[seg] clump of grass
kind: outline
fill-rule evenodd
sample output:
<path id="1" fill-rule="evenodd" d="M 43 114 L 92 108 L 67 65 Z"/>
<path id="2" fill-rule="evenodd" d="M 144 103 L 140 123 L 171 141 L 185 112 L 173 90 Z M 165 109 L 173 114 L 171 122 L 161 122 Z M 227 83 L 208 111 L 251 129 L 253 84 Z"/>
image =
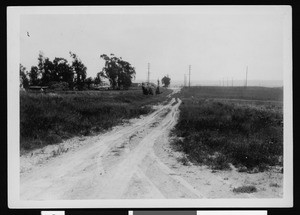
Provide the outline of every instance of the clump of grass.
<path id="1" fill-rule="evenodd" d="M 283 154 L 283 117 L 281 105 L 277 104 L 270 108 L 269 104 L 250 104 L 245 102 L 241 103 L 237 101 L 232 102 L 224 101 L 217 101 L 209 99 L 202 99 L 202 97 L 197 97 L 197 91 L 193 91 L 188 94 L 187 89 L 184 89 L 180 98 L 184 101 L 180 107 L 180 116 L 177 124 L 173 132 L 179 139 L 172 142 L 175 148 L 187 154 L 189 159 L 195 163 L 208 165 L 215 169 L 229 169 L 229 162 L 236 166 L 243 166 L 245 171 L 251 171 L 256 168 L 260 171 L 264 171 L 270 165 L 282 165 L 280 158 Z M 192 94 L 195 97 L 191 98 Z"/>
<path id="2" fill-rule="evenodd" d="M 185 166 L 188 166 L 189 165 L 189 161 L 184 155 L 183 157 L 177 158 L 177 161 L 181 163 Z"/>
<path id="3" fill-rule="evenodd" d="M 217 156 L 217 157 L 213 159 L 212 164 L 212 169 L 215 170 L 229 170 L 231 169 L 229 164 L 228 159 L 225 155 L 221 155 Z"/>
<path id="4" fill-rule="evenodd" d="M 63 146 L 59 145 L 58 148 L 54 149 L 52 152 L 52 156 L 55 157 L 59 155 L 68 151 L 68 148 L 64 148 Z"/>
<path id="5" fill-rule="evenodd" d="M 280 185 L 276 183 L 270 183 L 270 185 L 268 186 L 272 187 L 276 187 L 276 188 L 280 187 Z"/>
<path id="6" fill-rule="evenodd" d="M 45 141 L 51 144 L 55 144 L 63 142 L 62 141 L 62 139 L 59 135 L 55 134 L 50 134 L 45 137 Z"/>
<path id="7" fill-rule="evenodd" d="M 235 188 L 234 187 L 233 192 L 238 193 L 250 193 L 257 192 L 257 188 L 254 186 L 240 186 L 242 187 Z"/>
<path id="8" fill-rule="evenodd" d="M 248 171 L 247 167 L 243 166 L 242 166 L 238 168 L 238 172 L 247 172 Z"/>
<path id="9" fill-rule="evenodd" d="M 46 145 L 60 143 L 63 139 L 71 137 L 75 135 L 89 135 L 95 132 L 100 132 L 108 129 L 120 123 L 125 119 L 129 119 L 141 115 L 150 113 L 152 110 L 151 105 L 164 101 L 171 90 L 164 89 L 162 94 L 154 96 L 147 96 L 143 95 L 141 90 L 115 91 L 99 92 L 95 91 L 71 92 L 61 92 L 54 94 L 38 94 L 22 92 L 20 95 L 20 146 L 21 150 L 29 150 L 42 147 Z"/>

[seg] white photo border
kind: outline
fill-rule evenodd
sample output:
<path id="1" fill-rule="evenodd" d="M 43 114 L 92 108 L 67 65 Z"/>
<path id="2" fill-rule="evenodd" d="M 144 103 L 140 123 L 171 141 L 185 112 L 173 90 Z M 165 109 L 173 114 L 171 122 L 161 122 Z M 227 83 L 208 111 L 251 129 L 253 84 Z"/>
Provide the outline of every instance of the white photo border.
<path id="1" fill-rule="evenodd" d="M 8 132 L 8 204 L 9 208 L 116 208 L 198 208 L 209 207 L 213 208 L 246 207 L 270 208 L 283 207 L 293 207 L 293 140 L 292 77 L 292 10 L 291 6 L 75 6 L 37 6 L 33 7 L 7 7 L 7 72 Z M 115 14 L 146 14 L 144 13 L 159 14 L 212 13 L 227 13 L 232 14 L 239 7 L 249 9 L 250 13 L 254 8 L 257 13 L 264 13 L 264 7 L 273 7 L 274 11 L 283 15 L 284 23 L 283 55 L 284 61 L 283 75 L 284 85 L 284 175 L 283 198 L 277 199 L 276 198 L 264 199 L 259 198 L 255 199 L 170 199 L 141 200 L 131 199 L 117 200 L 119 199 L 83 200 L 25 201 L 20 199 L 20 175 L 19 171 L 20 167 L 19 146 L 20 135 L 19 116 L 20 110 L 19 101 L 19 82 L 20 44 L 20 16 L 26 14 Z"/>

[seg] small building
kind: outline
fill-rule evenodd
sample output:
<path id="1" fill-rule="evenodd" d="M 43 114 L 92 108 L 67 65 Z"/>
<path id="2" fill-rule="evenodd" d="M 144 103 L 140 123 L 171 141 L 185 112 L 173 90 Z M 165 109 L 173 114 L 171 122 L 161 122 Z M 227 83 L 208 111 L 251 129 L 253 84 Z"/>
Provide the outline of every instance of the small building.
<path id="1" fill-rule="evenodd" d="M 98 90 L 107 90 L 111 89 L 111 87 L 109 83 L 103 82 L 100 84 L 93 84 L 91 85 L 91 89 Z"/>
<path id="2" fill-rule="evenodd" d="M 37 92 L 43 92 L 48 89 L 48 86 L 30 86 L 29 89 L 30 91 Z"/>
<path id="3" fill-rule="evenodd" d="M 131 87 L 141 87 L 143 85 L 140 83 L 131 83 Z"/>

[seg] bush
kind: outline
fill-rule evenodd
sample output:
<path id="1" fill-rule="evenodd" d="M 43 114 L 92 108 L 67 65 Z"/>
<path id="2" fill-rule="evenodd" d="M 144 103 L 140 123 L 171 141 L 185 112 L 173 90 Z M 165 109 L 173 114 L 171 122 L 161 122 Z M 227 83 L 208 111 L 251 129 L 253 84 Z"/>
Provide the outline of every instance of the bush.
<path id="1" fill-rule="evenodd" d="M 241 187 L 235 188 L 234 187 L 233 192 L 238 193 L 250 193 L 257 192 L 257 188 L 254 186 L 243 186 Z"/>
<path id="2" fill-rule="evenodd" d="M 62 139 L 59 135 L 55 134 L 50 134 L 45 136 L 45 141 L 49 144 L 54 144 L 61 143 L 62 141 Z"/>
<path id="3" fill-rule="evenodd" d="M 69 84 L 66 82 L 50 82 L 49 84 L 49 88 L 56 91 L 64 91 L 69 90 Z"/>
<path id="4" fill-rule="evenodd" d="M 212 164 L 212 168 L 215 170 L 229 170 L 231 169 L 228 162 L 229 162 L 227 156 L 220 154 L 222 155 L 217 156 L 213 161 Z"/>
<path id="5" fill-rule="evenodd" d="M 179 162 L 183 164 L 184 166 L 188 166 L 189 164 L 189 160 L 185 157 L 181 157 L 177 159 L 178 161 Z"/>

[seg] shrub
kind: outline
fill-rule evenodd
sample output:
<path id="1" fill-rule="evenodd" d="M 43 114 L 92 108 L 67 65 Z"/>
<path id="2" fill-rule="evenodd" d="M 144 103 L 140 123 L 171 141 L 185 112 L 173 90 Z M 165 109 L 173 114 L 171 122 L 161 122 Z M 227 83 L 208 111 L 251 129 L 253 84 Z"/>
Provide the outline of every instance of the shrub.
<path id="1" fill-rule="evenodd" d="M 228 158 L 224 155 L 220 155 L 218 156 L 213 160 L 212 167 L 215 170 L 229 170 L 231 169 L 228 162 Z"/>
<path id="2" fill-rule="evenodd" d="M 189 160 L 185 157 L 181 157 L 177 159 L 178 161 L 179 162 L 186 166 L 190 165 L 189 164 Z"/>
<path id="3" fill-rule="evenodd" d="M 61 143 L 62 141 L 62 139 L 59 135 L 55 134 L 50 134 L 45 136 L 45 141 L 49 144 L 54 144 Z"/>
<path id="4" fill-rule="evenodd" d="M 276 183 L 270 183 L 270 185 L 268 186 L 272 187 L 276 187 L 276 188 L 280 187 L 280 185 Z"/>
<path id="5" fill-rule="evenodd" d="M 254 186 L 243 186 L 241 187 L 235 188 L 234 187 L 233 192 L 238 193 L 250 193 L 257 192 L 257 188 Z"/>
<path id="6" fill-rule="evenodd" d="M 66 82 L 50 82 L 49 84 L 49 88 L 56 91 L 64 91 L 69 90 L 69 84 Z"/>

